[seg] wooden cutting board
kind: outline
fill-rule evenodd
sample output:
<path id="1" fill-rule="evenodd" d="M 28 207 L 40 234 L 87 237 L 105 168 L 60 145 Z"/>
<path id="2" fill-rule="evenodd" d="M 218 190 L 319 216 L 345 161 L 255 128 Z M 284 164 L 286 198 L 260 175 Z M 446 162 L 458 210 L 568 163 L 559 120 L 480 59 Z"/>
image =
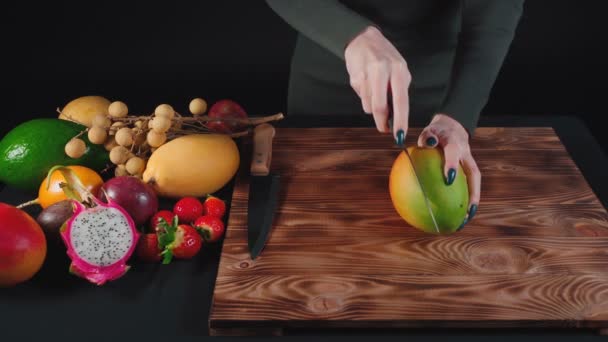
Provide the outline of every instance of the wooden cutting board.
<path id="1" fill-rule="evenodd" d="M 551 128 L 478 128 L 470 146 L 483 175 L 481 201 L 477 216 L 459 232 L 448 236 L 433 236 L 414 229 L 401 219 L 393 208 L 388 190 L 388 175 L 392 164 L 399 152 L 389 135 L 381 135 L 373 128 L 318 128 L 304 129 L 278 128 L 274 142 L 272 169 L 281 174 L 281 197 L 270 237 L 264 251 L 254 262 L 250 258 L 247 245 L 248 160 L 245 155 L 237 179 L 215 287 L 209 323 L 213 335 L 279 332 L 285 328 L 469 327 L 608 327 L 608 214 Z M 414 144 L 420 130 L 410 129 L 406 145 Z"/>

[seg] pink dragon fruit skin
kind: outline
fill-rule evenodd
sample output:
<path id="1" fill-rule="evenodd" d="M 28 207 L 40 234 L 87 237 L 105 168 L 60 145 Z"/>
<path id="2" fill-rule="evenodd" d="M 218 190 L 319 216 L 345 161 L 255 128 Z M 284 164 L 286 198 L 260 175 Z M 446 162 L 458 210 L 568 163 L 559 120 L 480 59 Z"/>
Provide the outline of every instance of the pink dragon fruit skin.
<path id="1" fill-rule="evenodd" d="M 131 256 L 135 249 L 140 235 L 133 220 L 123 208 L 111 201 L 104 203 L 93 197 L 96 204 L 93 208 L 87 208 L 78 201 L 72 201 L 75 209 L 74 214 L 66 223 L 65 229 L 60 232 L 67 249 L 67 254 L 71 259 L 70 272 L 97 285 L 102 285 L 109 281 L 117 279 L 124 275 L 131 268 L 126 263 Z"/>

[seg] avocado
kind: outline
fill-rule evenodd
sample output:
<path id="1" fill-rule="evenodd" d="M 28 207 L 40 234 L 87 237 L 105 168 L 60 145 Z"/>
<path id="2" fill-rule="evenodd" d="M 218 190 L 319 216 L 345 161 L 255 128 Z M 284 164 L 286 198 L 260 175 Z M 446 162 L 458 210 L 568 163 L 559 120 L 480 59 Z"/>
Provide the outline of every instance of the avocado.
<path id="1" fill-rule="evenodd" d="M 13 129 L 0 140 L 0 181 L 12 187 L 26 191 L 36 191 L 52 167 L 56 165 L 79 165 L 88 167 L 99 172 L 109 165 L 109 154 L 102 145 L 91 144 L 85 133 L 80 137 L 87 146 L 84 155 L 76 159 L 71 158 L 65 154 L 64 148 L 68 141 L 87 128 L 83 125 L 70 121 L 53 118 L 41 118 L 24 122 Z"/>

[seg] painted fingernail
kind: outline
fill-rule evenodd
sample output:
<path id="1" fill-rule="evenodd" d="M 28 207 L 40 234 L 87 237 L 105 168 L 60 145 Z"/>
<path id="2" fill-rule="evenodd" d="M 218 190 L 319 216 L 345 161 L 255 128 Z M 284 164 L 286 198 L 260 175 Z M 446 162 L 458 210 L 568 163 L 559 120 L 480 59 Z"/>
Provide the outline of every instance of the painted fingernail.
<path id="1" fill-rule="evenodd" d="M 458 227 L 456 231 L 459 231 L 464 228 L 464 227 L 468 222 L 468 220 L 469 219 L 465 218 L 462 224 Z"/>
<path id="2" fill-rule="evenodd" d="M 397 133 L 397 145 L 402 146 L 403 146 L 405 137 L 405 134 L 403 130 L 399 130 Z"/>
<path id="3" fill-rule="evenodd" d="M 456 176 L 456 171 L 454 168 L 450 168 L 448 171 L 448 173 L 446 183 L 447 185 L 451 185 L 454 181 Z"/>
<path id="4" fill-rule="evenodd" d="M 474 204 L 470 207 L 469 212 L 468 219 L 470 222 L 474 216 L 475 215 L 478 208 L 477 204 Z"/>
<path id="5" fill-rule="evenodd" d="M 426 140 L 426 144 L 431 147 L 435 145 L 437 142 L 437 141 L 434 137 L 430 137 Z"/>

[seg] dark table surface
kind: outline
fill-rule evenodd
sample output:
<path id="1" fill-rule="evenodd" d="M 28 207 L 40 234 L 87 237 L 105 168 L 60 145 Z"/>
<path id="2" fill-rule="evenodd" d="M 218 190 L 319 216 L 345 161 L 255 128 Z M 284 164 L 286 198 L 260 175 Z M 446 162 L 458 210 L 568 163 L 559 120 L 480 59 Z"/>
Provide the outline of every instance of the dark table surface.
<path id="1" fill-rule="evenodd" d="M 158 265 L 140 264 L 135 260 L 131 262 L 133 266 L 128 275 L 116 281 L 97 287 L 67 273 L 68 260 L 60 246 L 50 244 L 48 256 L 42 269 L 32 280 L 13 288 L 0 289 L 0 327 L 3 336 L 38 334 L 50 337 L 65 335 L 86 336 L 93 334 L 156 336 L 162 335 L 185 336 L 208 336 L 208 317 L 221 249 L 221 243 L 208 246 L 193 260 L 175 262 L 170 265 Z M 577 165 L 605 207 L 608 207 L 608 159 L 582 122 L 574 117 L 522 117 L 494 116 L 481 118 L 479 126 L 502 126 L 506 127 L 531 126 L 553 127 Z M 350 336 L 357 339 L 370 337 L 392 339 L 406 336 L 410 338 L 423 337 L 468 339 L 507 338 L 527 339 L 550 338 L 554 340 L 572 339 L 585 340 L 601 338 L 592 330 L 507 329 L 485 330 L 440 330 L 426 329 L 411 331 L 400 330 L 312 331 L 285 331 L 289 335 L 297 336 L 324 335 L 329 337 Z M 374 127 L 373 120 L 369 117 L 322 117 L 288 118 L 275 124 L 280 127 Z M 24 194 L 5 187 L 0 190 L 0 201 L 16 205 L 32 198 L 32 194 Z M 230 183 L 217 194 L 228 201 L 233 187 Z M 160 206 L 167 208 L 172 204 L 164 201 Z M 29 209 L 32 215 L 38 214 L 34 209 Z"/>

